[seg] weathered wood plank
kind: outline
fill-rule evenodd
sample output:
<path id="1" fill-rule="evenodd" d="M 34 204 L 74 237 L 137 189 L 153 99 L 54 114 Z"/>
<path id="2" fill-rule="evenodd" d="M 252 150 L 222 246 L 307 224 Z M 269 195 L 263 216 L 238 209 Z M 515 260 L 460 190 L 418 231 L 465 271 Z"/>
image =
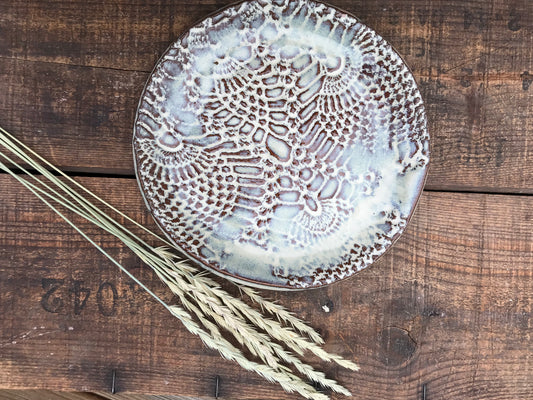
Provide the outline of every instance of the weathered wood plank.
<path id="1" fill-rule="evenodd" d="M 230 0 L 216 0 L 170 2 L 163 0 L 149 2 L 122 0 L 109 2 L 74 0 L 70 1 L 44 0 L 23 1 L 17 0 L 0 5 L 0 20 L 3 30 L 0 52 L 2 57 L 149 72 L 158 57 L 171 41 L 200 19 L 222 7 L 234 3 Z M 531 66 L 531 41 L 533 5 L 527 0 L 495 0 L 489 3 L 484 0 L 406 0 L 391 2 L 387 0 L 331 0 L 329 3 L 352 13 L 371 27 L 377 30 L 407 58 L 414 71 L 426 75 L 444 74 L 449 72 L 464 75 L 466 80 L 471 79 L 468 75 L 476 74 L 521 72 Z"/>
<path id="2" fill-rule="evenodd" d="M 74 171 L 104 171 L 121 174 L 132 174 L 130 143 L 134 112 L 148 72 L 169 43 L 196 21 L 230 1 L 177 2 L 155 1 L 148 5 L 143 2 L 121 0 L 117 2 L 30 0 L 0 3 L 0 78 L 5 90 L 0 91 L 0 123 L 52 158 L 57 164 Z M 531 1 L 438 0 L 366 1 L 336 0 L 331 3 L 354 13 L 364 22 L 379 32 L 399 50 L 415 73 L 426 101 L 433 143 L 433 160 L 427 187 L 434 189 L 532 193 L 533 160 L 531 116 L 533 111 L 533 6 Z"/>
<path id="3" fill-rule="evenodd" d="M 358 361 L 363 370 L 356 374 L 318 363 L 329 375 L 338 379 L 362 399 L 419 399 L 423 384 L 433 399 L 467 398 L 530 399 L 533 395 L 533 346 L 531 340 L 533 304 L 533 197 L 425 192 L 418 209 L 405 234 L 376 265 L 349 280 L 322 289 L 297 293 L 269 293 L 323 332 L 327 349 Z M 0 175 L 0 334 L 0 387 L 110 391 L 112 371 L 116 370 L 118 392 L 167 393 L 206 398 L 213 397 L 215 375 L 220 375 L 220 397 L 239 399 L 271 399 L 294 398 L 235 365 L 220 359 L 216 352 L 209 351 L 87 243 L 4 175 Z M 85 178 L 84 182 L 144 223 L 150 225 L 134 180 Z M 170 298 L 156 279 L 113 239 L 82 224 L 85 230 L 166 300 Z"/>
<path id="4" fill-rule="evenodd" d="M 149 77 L 147 73 L 53 64 L 40 62 L 25 62 L 17 60 L 0 60 L 0 81 L 5 83 L 6 91 L 0 91 L 0 125 L 16 134 L 17 137 L 44 155 L 56 165 L 66 170 L 133 174 L 133 167 L 131 140 L 135 111 L 145 80 Z"/>
<path id="5" fill-rule="evenodd" d="M 93 393 L 85 392 L 63 392 L 44 390 L 0 390 L 0 400 L 200 400 L 197 398 L 167 395 L 143 395 L 130 393 L 126 394 Z"/>
<path id="6" fill-rule="evenodd" d="M 149 72 L 163 49 L 167 47 L 172 38 L 169 25 L 176 17 L 180 22 L 180 4 L 174 7 L 173 2 L 161 1 L 150 2 L 134 1 L 101 2 L 97 1 L 25 1 L 3 2 L 0 6 L 0 22 L 3 28 L 3 34 L 0 43 L 0 56 L 36 61 L 53 62 L 62 64 L 104 67 L 115 69 Z M 203 7 L 189 4 L 185 12 L 189 18 L 196 12 L 202 11 Z"/>
<path id="7" fill-rule="evenodd" d="M 0 390 L 0 400 L 75 400 L 103 400 L 100 396 L 91 393 L 73 392 L 57 392 L 45 390 Z"/>

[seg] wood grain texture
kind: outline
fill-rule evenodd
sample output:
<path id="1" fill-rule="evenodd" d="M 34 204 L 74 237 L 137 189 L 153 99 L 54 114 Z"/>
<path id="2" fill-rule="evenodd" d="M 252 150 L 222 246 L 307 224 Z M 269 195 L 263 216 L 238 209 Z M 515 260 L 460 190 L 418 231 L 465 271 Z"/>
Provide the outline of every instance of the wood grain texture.
<path id="1" fill-rule="evenodd" d="M 0 400 L 102 400 L 99 396 L 91 393 L 85 393 L 81 392 L 77 393 L 73 392 L 57 392 L 45 390 L 0 390 Z"/>
<path id="2" fill-rule="evenodd" d="M 93 393 L 87 392 L 62 392 L 46 390 L 0 390 L 0 400 L 198 400 L 196 398 L 168 395 L 143 395 L 130 393 L 126 394 Z"/>
<path id="3" fill-rule="evenodd" d="M 393 249 L 371 268 L 346 281 L 323 289 L 299 293 L 268 293 L 317 327 L 327 340 L 326 348 L 358 361 L 363 372 L 355 374 L 311 360 L 350 388 L 357 399 L 421 399 L 424 386 L 429 399 L 533 399 L 533 229 L 533 196 L 433 192 L 440 190 L 533 193 L 533 2 L 529 0 L 330 0 L 331 4 L 353 13 L 388 40 L 402 55 L 415 74 L 425 100 L 432 137 L 432 163 L 426 192 L 408 229 Z M 0 391 L 0 399 L 47 398 L 51 400 L 98 398 L 142 400 L 129 392 L 182 395 L 184 399 L 213 399 L 216 375 L 220 376 L 220 398 L 243 399 L 297 399 L 210 351 L 78 235 L 6 176 L 0 175 L 0 388 L 98 391 L 98 394 Z M 0 123 L 65 170 L 132 176 L 131 134 L 136 106 L 148 74 L 166 47 L 195 22 L 232 1 L 102 0 L 16 0 L 0 2 Z M 95 177 L 82 180 L 142 223 L 154 227 L 133 180 Z M 76 219 L 84 229 L 166 300 L 173 300 L 153 275 L 117 241 Z M 117 396 L 108 395 L 115 369 Z M 235 293 L 235 287 L 223 281 L 224 287 Z"/>
<path id="4" fill-rule="evenodd" d="M 192 24 L 231 1 L 171 2 L 161 0 L 149 2 L 122 0 L 111 2 L 75 0 L 15 0 L 0 3 L 0 78 L 5 90 L 0 91 L 0 123 L 43 153 L 49 154 L 56 164 L 73 171 L 105 172 L 132 175 L 133 167 L 130 146 L 134 114 L 141 91 L 149 72 L 166 47 Z M 432 166 L 428 180 L 430 189 L 472 191 L 532 193 L 533 159 L 531 116 L 533 111 L 533 3 L 529 0 L 468 0 L 404 0 L 392 2 L 388 0 L 331 0 L 332 4 L 352 12 L 394 45 L 415 73 L 426 103 L 432 140 Z"/>
<path id="5" fill-rule="evenodd" d="M 531 339 L 533 304 L 533 197 L 426 192 L 405 234 L 377 264 L 352 278 L 329 287 L 296 293 L 264 293 L 283 303 L 323 333 L 327 349 L 359 362 L 363 370 L 357 374 L 310 360 L 352 390 L 358 399 L 419 399 L 424 384 L 431 399 L 531 399 L 533 395 L 533 344 Z M 116 369 L 116 387 L 119 392 L 167 393 L 208 399 L 214 396 L 215 376 L 220 376 L 220 397 L 235 399 L 270 399 L 295 398 L 251 373 L 244 373 L 237 365 L 221 360 L 216 352 L 210 351 L 88 244 L 5 175 L 0 175 L 0 286 L 0 388 L 41 388 L 57 390 L 110 391 L 112 371 Z M 85 178 L 81 181 L 145 224 L 152 226 L 133 179 Z M 113 239 L 77 220 L 86 231 L 167 301 L 172 299 L 155 277 Z M 229 290 L 235 292 L 233 285 L 222 283 Z"/>

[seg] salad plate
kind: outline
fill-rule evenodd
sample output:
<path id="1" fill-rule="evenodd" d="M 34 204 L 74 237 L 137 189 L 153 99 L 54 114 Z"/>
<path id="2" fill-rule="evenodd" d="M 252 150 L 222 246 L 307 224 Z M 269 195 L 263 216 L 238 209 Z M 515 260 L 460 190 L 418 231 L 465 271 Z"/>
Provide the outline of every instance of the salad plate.
<path id="1" fill-rule="evenodd" d="M 300 289 L 318 287 L 347 278 L 375 262 L 404 231 L 422 191 L 429 162 L 429 139 L 423 102 L 412 73 L 395 50 L 382 37 L 348 13 L 323 3 L 307 0 L 262 0 L 242 2 L 225 8 L 199 22 L 175 41 L 156 64 L 141 97 L 134 126 L 133 145 L 136 174 L 144 199 L 159 227 L 184 254 L 209 270 L 244 284 L 275 289 Z"/>

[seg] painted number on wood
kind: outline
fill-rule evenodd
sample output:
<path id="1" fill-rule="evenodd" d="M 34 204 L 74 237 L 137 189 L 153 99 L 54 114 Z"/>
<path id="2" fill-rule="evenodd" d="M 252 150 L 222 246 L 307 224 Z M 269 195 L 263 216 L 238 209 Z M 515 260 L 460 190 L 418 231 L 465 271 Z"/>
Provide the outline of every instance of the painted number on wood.
<path id="1" fill-rule="evenodd" d="M 82 280 L 78 280 L 66 281 L 65 279 L 43 278 L 41 284 L 44 291 L 42 295 L 40 303 L 44 310 L 51 313 L 72 313 L 79 316 L 90 302 L 94 301 L 100 314 L 107 317 L 115 315 L 119 296 L 116 286 L 111 282 L 107 281 L 101 282 L 97 288 L 92 288 Z"/>
<path id="2" fill-rule="evenodd" d="M 51 313 L 58 313 L 63 306 L 63 301 L 61 297 L 56 293 L 59 287 L 63 285 L 64 281 L 63 279 L 43 278 L 42 281 L 42 288 L 47 292 L 42 296 L 41 303 L 43 309 Z"/>
<path id="3" fill-rule="evenodd" d="M 116 304 L 118 296 L 117 290 L 114 285 L 109 282 L 104 282 L 100 284 L 96 297 L 98 308 L 101 314 L 105 316 L 111 316 L 115 314 Z"/>

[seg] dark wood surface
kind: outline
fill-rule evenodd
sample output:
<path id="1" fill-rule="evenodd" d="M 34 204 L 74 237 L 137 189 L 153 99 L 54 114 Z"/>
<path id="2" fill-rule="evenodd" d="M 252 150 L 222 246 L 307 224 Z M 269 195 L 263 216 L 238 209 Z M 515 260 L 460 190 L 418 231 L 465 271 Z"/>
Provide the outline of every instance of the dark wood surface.
<path id="1" fill-rule="evenodd" d="M 6 86 L 0 95 L 1 123 L 41 151 L 51 155 L 54 162 L 69 170 L 132 175 L 131 136 L 134 113 L 144 82 L 159 56 L 174 39 L 196 21 L 229 1 L 186 2 L 182 1 L 100 1 L 14 0 L 0 3 L 0 80 Z M 356 0 L 338 0 L 330 2 L 353 13 L 384 36 L 402 54 L 417 78 L 427 106 L 433 145 L 432 169 L 428 184 L 430 189 L 532 193 L 533 168 L 528 163 L 533 157 L 532 147 L 528 140 L 532 128 L 529 116 L 533 113 L 533 3 L 529 0 L 441 0 Z M 90 146 L 91 152 L 79 151 Z"/>
<path id="2" fill-rule="evenodd" d="M 409 227 L 391 251 L 369 269 L 348 280 L 322 289 L 298 293 L 264 293 L 282 302 L 321 331 L 327 340 L 326 348 L 358 361 L 363 371 L 354 374 L 311 360 L 350 388 L 357 399 L 420 399 L 425 387 L 426 399 L 533 399 L 533 123 L 533 1 L 333 0 L 329 2 L 353 13 L 393 44 L 412 68 L 425 99 L 432 138 L 432 163 L 425 193 Z M 118 392 L 171 394 L 206 399 L 214 397 L 215 376 L 220 376 L 220 397 L 230 399 L 297 399 L 210 351 L 72 230 L 11 179 L 0 174 L 0 388 L 110 392 L 113 370 Z M 147 76 L 161 53 L 188 26 L 228 1 L 177 1 L 16 0 L 0 3 L 0 124 L 67 171 L 82 175 L 82 182 L 147 226 L 154 226 L 142 202 L 133 174 L 130 141 L 136 104 Z M 156 278 L 112 238 L 77 220 L 84 229 L 161 295 L 170 298 Z"/>
<path id="3" fill-rule="evenodd" d="M 13 390 L 5 389 L 0 391 L 0 400 L 195 400 L 194 398 L 181 396 L 167 395 L 150 395 L 134 394 L 130 393 L 126 394 L 114 394 L 99 392 L 95 393 L 85 392 L 62 392 L 46 390 Z"/>

